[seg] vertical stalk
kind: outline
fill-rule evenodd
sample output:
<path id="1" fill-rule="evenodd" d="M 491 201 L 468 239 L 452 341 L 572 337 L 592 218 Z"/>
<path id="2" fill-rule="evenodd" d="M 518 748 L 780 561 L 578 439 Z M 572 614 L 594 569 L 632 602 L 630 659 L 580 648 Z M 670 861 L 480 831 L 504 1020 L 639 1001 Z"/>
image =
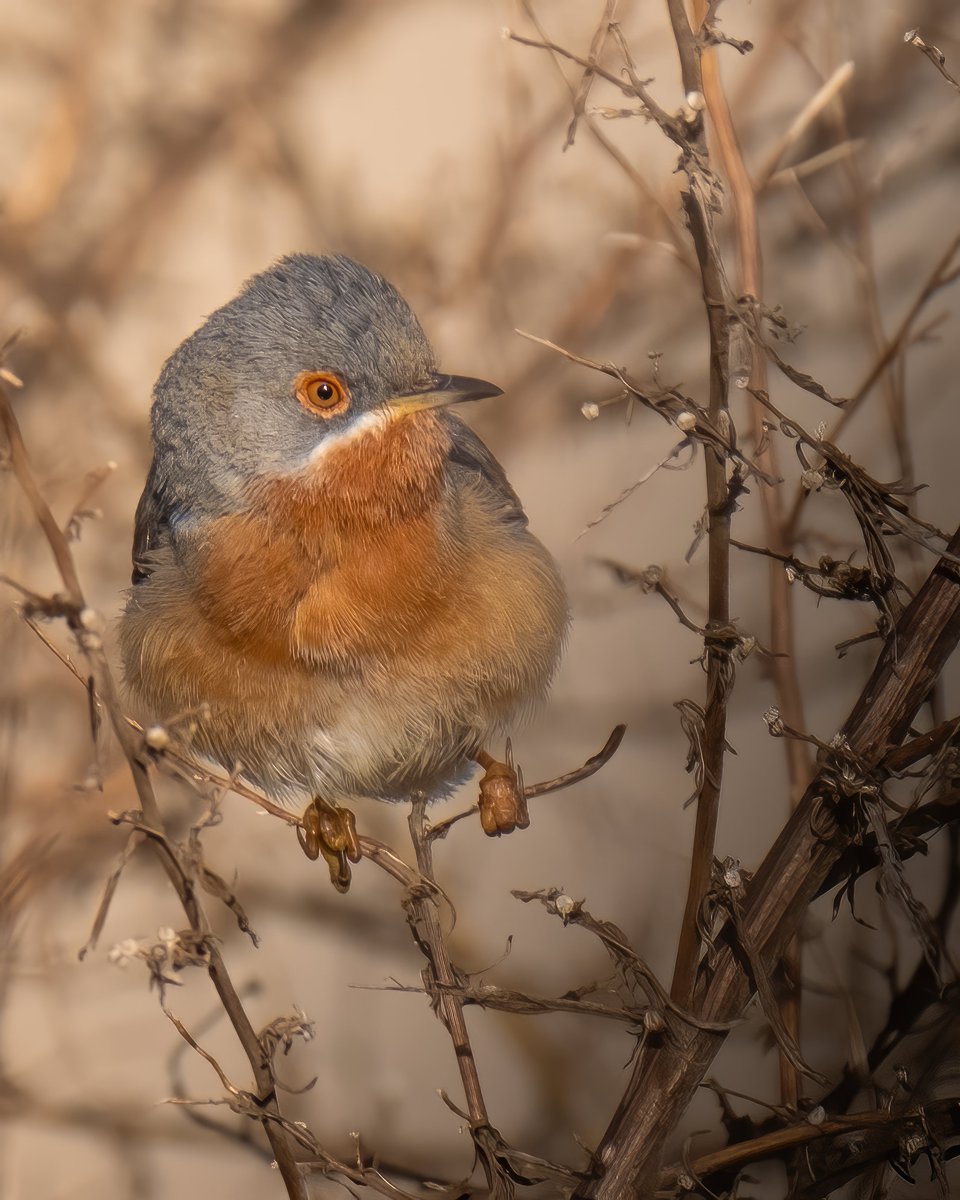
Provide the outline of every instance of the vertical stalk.
<path id="1" fill-rule="evenodd" d="M 702 782 L 698 795 L 691 868 L 671 991 L 672 999 L 685 1007 L 692 1000 L 700 949 L 698 917 L 711 880 L 724 763 L 727 697 L 732 680 L 729 654 L 723 646 L 712 644 L 708 636 L 705 647 L 707 670 Z M 730 429 L 727 407 L 728 371 L 728 326 L 724 296 L 724 281 L 708 210 L 696 187 L 695 163 L 687 162 L 688 185 L 682 200 L 698 261 L 709 331 L 710 352 L 708 409 L 710 422 L 719 430 Z M 731 511 L 724 453 L 709 447 L 705 450 L 708 534 L 708 632 L 729 626 L 729 564 Z M 700 49 L 680 0 L 666 0 L 678 47 L 685 93 L 702 94 Z M 690 147 L 696 159 L 706 162 L 706 143 L 702 117 L 697 113 L 690 126 Z"/>
<path id="2" fill-rule="evenodd" d="M 759 301 L 763 294 L 763 270 L 754 188 L 745 165 L 720 76 L 716 50 L 712 48 L 703 55 L 702 69 L 705 100 L 723 172 L 729 184 L 735 219 L 740 293 Z M 772 672 L 778 705 L 785 721 L 795 729 L 806 729 L 802 698 L 796 667 L 793 602 L 788 579 L 780 562 L 769 560 L 770 639 Z M 779 989 L 781 1014 L 788 1032 L 799 1045 L 802 961 L 799 939 L 794 938 L 786 949 Z M 792 539 L 787 532 L 782 493 L 778 487 L 759 488 L 767 546 L 780 555 L 792 553 Z M 809 781 L 813 767 L 808 744 L 797 739 L 784 739 L 789 778 L 791 809 L 797 805 Z M 755 401 L 749 408 L 758 465 L 774 478 L 780 476 L 775 443 L 764 437 L 762 409 Z M 781 1101 L 794 1111 L 798 1107 L 800 1080 L 795 1065 L 781 1052 L 780 1057 Z M 752 389 L 767 391 L 766 359 L 759 347 L 752 343 L 749 384 Z M 705 0 L 693 0 L 696 17 L 701 23 L 709 11 Z"/>
<path id="3" fill-rule="evenodd" d="M 410 890 L 406 904 L 415 939 L 428 964 L 425 974 L 427 991 L 452 1041 L 464 1091 L 474 1144 L 492 1196 L 499 1200 L 507 1200 L 515 1194 L 512 1182 L 503 1172 L 490 1152 L 484 1133 L 491 1127 L 481 1087 L 477 1066 L 466 1025 L 462 1000 L 456 992 L 463 984 L 451 961 L 439 919 L 436 892 L 419 888 Z M 426 799 L 421 795 L 413 795 L 408 822 L 420 875 L 430 883 L 434 883 L 431 839 L 427 836 Z"/>

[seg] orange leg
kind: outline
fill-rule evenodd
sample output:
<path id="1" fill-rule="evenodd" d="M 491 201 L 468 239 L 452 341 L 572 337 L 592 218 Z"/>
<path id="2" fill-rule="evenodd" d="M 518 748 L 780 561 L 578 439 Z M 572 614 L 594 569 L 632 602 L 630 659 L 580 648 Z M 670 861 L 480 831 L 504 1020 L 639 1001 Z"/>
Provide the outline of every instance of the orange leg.
<path id="1" fill-rule="evenodd" d="M 351 878 L 350 864 L 360 862 L 361 854 L 354 815 L 351 810 L 337 806 L 317 796 L 304 811 L 302 828 L 297 826 L 298 838 L 303 851 L 310 859 L 315 860 L 322 854 L 329 868 L 331 881 L 338 892 L 344 893 L 349 889 Z"/>
<path id="2" fill-rule="evenodd" d="M 530 820 L 521 779 L 512 765 L 495 759 L 483 750 L 478 750 L 472 757 L 486 771 L 480 782 L 479 808 L 482 828 L 487 835 L 492 837 L 529 827 Z"/>

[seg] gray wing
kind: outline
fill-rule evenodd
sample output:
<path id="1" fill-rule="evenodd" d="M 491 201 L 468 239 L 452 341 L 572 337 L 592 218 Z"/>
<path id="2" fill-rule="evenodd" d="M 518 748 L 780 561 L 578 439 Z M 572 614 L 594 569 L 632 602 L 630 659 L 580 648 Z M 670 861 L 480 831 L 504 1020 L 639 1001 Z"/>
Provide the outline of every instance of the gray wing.
<path id="1" fill-rule="evenodd" d="M 456 478 L 472 477 L 488 495 L 499 511 L 498 515 L 504 523 L 525 528 L 528 522 L 519 497 L 510 484 L 501 464 L 483 442 L 460 418 L 449 412 L 444 412 L 443 416 L 451 434 L 451 448 L 448 455 L 448 468 Z"/>
<path id="2" fill-rule="evenodd" d="M 151 572 L 153 558 L 158 550 L 169 544 L 171 535 L 170 526 L 171 509 L 159 480 L 155 460 L 149 471 L 145 486 L 136 510 L 132 556 L 132 583 L 137 584 L 148 578 Z"/>

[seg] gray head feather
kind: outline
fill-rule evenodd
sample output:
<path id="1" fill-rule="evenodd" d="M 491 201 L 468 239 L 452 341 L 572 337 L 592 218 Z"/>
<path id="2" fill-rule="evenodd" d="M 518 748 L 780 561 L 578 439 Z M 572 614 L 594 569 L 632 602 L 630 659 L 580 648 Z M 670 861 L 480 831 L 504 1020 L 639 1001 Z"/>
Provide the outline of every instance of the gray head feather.
<path id="1" fill-rule="evenodd" d="M 321 257 L 300 254 L 290 256 L 248 281 L 239 295 L 215 313 L 168 358 L 155 387 L 152 415 L 157 480 L 174 509 L 189 495 L 193 510 L 210 514 L 228 509 L 251 476 L 299 469 L 322 438 L 339 431 L 392 396 L 425 384 L 436 364 L 433 352 L 415 315 L 394 287 L 378 275 L 345 256 Z M 326 420 L 308 413 L 294 397 L 294 379 L 303 371 L 327 371 L 340 375 L 350 390 L 352 402 L 347 414 Z"/>

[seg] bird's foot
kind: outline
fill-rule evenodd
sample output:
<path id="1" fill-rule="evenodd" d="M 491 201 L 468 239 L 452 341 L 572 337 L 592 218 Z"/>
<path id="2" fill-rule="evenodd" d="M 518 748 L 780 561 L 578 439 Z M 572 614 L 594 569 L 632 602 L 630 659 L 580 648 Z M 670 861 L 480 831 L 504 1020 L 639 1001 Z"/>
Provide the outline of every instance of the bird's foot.
<path id="1" fill-rule="evenodd" d="M 484 751 L 478 751 L 473 759 L 486 770 L 480 781 L 479 808 L 482 828 L 487 835 L 492 837 L 529 827 L 530 819 L 524 793 L 522 773 L 513 765 L 511 743 L 507 740 L 507 762 L 498 761 Z"/>
<path id="2" fill-rule="evenodd" d="M 315 860 L 322 855 L 328 865 L 331 881 L 338 892 L 344 893 L 348 891 L 351 880 L 351 869 L 349 863 L 360 862 L 361 854 L 354 815 L 351 810 L 337 806 L 317 796 L 304 812 L 301 825 L 296 828 L 302 850 L 310 859 Z"/>

